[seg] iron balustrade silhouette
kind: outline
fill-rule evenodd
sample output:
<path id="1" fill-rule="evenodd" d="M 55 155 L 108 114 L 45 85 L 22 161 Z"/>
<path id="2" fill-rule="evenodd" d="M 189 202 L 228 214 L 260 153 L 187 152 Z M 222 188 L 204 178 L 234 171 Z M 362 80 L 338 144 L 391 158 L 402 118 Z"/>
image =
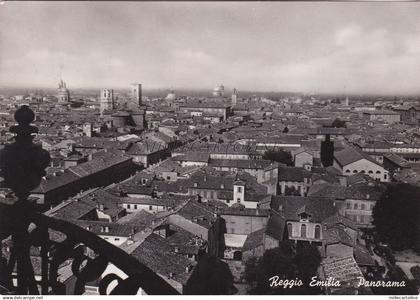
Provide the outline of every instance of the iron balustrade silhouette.
<path id="1" fill-rule="evenodd" d="M 3 201 L 0 205 L 0 239 L 2 243 L 2 257 L 0 263 L 0 294 L 70 294 L 79 295 L 85 293 L 86 282 L 99 281 L 99 294 L 104 295 L 111 289 L 110 294 L 124 295 L 129 294 L 137 294 L 140 287 L 146 294 L 179 294 L 176 290 L 157 274 L 124 251 L 97 236 L 93 233 L 65 220 L 52 218 L 36 211 L 35 204 L 28 200 L 31 191 L 39 185 L 50 160 L 49 153 L 40 146 L 33 143 L 33 134 L 37 132 L 37 128 L 31 125 L 36 116 L 29 107 L 24 105 L 16 111 L 15 116 L 18 125 L 10 127 L 10 131 L 15 134 L 15 142 L 6 146 L 0 153 L 0 162 L 1 174 L 4 179 L 4 187 L 11 188 L 16 196 L 16 201 Z M 70 264 L 75 281 L 73 290 L 69 291 L 67 286 L 59 280 L 59 270 L 61 266 Z M 41 275 L 36 277 L 31 260 L 31 251 L 35 251 L 39 254 Z M 128 277 L 122 278 L 115 273 L 109 273 L 102 277 L 109 264 L 113 265 L 124 273 Z M 4 249 L 5 243 L 10 243 L 10 250 L 6 256 Z M 59 239 L 53 237 L 54 232 L 60 233 L 63 238 Z"/>

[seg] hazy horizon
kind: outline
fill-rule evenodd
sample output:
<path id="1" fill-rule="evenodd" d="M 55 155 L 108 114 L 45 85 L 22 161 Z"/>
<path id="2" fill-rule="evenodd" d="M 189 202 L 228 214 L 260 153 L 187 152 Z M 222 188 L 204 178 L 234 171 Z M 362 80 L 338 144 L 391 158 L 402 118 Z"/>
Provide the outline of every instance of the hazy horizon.
<path id="1" fill-rule="evenodd" d="M 223 83 L 229 92 L 234 88 L 245 91 L 266 92 L 333 94 L 415 95 L 420 93 L 420 3 L 416 2 L 226 2 L 155 2 L 3 2 L 0 6 L 0 87 L 55 89 L 61 76 L 70 89 L 94 89 L 103 87 L 126 90 L 132 82 L 142 83 L 145 90 L 166 90 L 172 87 L 176 90 L 211 90 L 215 85 Z"/>

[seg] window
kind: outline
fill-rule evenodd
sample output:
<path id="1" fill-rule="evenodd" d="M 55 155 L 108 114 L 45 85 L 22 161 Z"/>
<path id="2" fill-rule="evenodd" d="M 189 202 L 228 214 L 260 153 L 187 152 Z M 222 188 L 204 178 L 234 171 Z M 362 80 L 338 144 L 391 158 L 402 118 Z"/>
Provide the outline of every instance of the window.
<path id="1" fill-rule="evenodd" d="M 119 241 L 121 239 L 117 238 L 114 238 L 114 241 Z"/>
<path id="2" fill-rule="evenodd" d="M 315 237 L 316 239 L 320 239 L 321 237 L 321 229 L 320 225 L 316 225 L 315 228 Z"/>
<path id="3" fill-rule="evenodd" d="M 351 203 L 349 202 L 348 201 L 346 205 L 347 209 L 351 209 Z"/>
<path id="4" fill-rule="evenodd" d="M 370 210 L 373 210 L 374 206 L 374 204 L 370 204 Z"/>
<path id="5" fill-rule="evenodd" d="M 237 187 L 237 192 L 240 193 L 242 193 L 242 187 L 240 186 Z"/>
<path id="6" fill-rule="evenodd" d="M 366 173 L 365 170 L 362 170 L 361 173 L 365 174 Z"/>
<path id="7" fill-rule="evenodd" d="M 169 180 L 172 178 L 169 176 L 167 176 L 166 179 Z"/>
<path id="8" fill-rule="evenodd" d="M 369 174 L 373 174 L 373 171 L 371 170 L 368 171 Z"/>
<path id="9" fill-rule="evenodd" d="M 130 209 L 131 207 L 131 205 L 129 204 L 127 204 L 127 209 Z"/>
<path id="10" fill-rule="evenodd" d="M 137 205 L 134 205 L 134 209 L 137 210 Z"/>
<path id="11" fill-rule="evenodd" d="M 361 205 L 361 210 L 365 210 L 365 204 L 363 202 Z"/>
<path id="12" fill-rule="evenodd" d="M 357 210 L 358 208 L 358 204 L 356 203 L 354 203 L 354 208 L 353 209 Z"/>
<path id="13" fill-rule="evenodd" d="M 387 175 L 385 173 L 384 175 L 384 180 L 388 179 L 387 178 Z"/>
<path id="14" fill-rule="evenodd" d="M 353 173 L 357 173 L 358 171 L 357 170 L 353 170 Z"/>
<path id="15" fill-rule="evenodd" d="M 301 226 L 301 237 L 306 238 L 306 226 L 307 225 L 303 224 Z"/>
<path id="16" fill-rule="evenodd" d="M 349 173 L 350 173 L 350 170 L 348 169 L 344 172 Z"/>
<path id="17" fill-rule="evenodd" d="M 380 174 L 382 173 L 378 170 L 377 172 L 376 170 L 376 174 Z"/>
<path id="18" fill-rule="evenodd" d="M 150 205 L 149 208 L 149 210 L 152 210 L 153 208 L 154 207 Z"/>

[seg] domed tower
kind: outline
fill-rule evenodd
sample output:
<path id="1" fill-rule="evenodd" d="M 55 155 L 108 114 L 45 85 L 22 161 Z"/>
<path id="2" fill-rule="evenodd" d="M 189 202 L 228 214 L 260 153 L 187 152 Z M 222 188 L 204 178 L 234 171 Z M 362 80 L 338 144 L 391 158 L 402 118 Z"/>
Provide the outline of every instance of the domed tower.
<path id="1" fill-rule="evenodd" d="M 66 83 L 62 80 L 60 80 L 58 88 L 58 93 L 57 98 L 58 96 L 58 102 L 62 104 L 66 104 L 69 103 L 70 99 L 70 95 L 69 91 L 66 87 Z"/>
<path id="2" fill-rule="evenodd" d="M 220 97 L 224 96 L 224 87 L 223 85 L 219 85 L 217 86 L 213 89 L 213 93 L 212 93 L 214 97 Z"/>
<path id="3" fill-rule="evenodd" d="M 169 91 L 168 95 L 164 98 L 166 99 L 164 100 L 173 101 L 176 99 L 176 95 L 174 90 L 171 88 Z"/>

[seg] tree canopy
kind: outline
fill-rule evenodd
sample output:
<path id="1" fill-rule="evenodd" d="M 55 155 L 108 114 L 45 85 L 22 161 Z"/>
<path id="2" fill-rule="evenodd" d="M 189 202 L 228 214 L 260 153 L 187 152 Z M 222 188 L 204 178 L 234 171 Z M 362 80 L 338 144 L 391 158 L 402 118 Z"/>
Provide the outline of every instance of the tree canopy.
<path id="1" fill-rule="evenodd" d="M 200 257 L 199 262 L 190 279 L 188 284 L 188 288 L 185 292 L 186 294 L 217 295 L 227 295 L 235 293 L 236 289 L 233 284 L 233 276 L 227 264 L 216 257 L 208 255 L 204 255 Z"/>
<path id="2" fill-rule="evenodd" d="M 245 278 L 251 288 L 251 293 L 256 294 L 318 294 L 320 289 L 309 287 L 309 283 L 312 277 L 316 275 L 318 267 L 321 261 L 321 256 L 315 245 L 303 245 L 296 248 L 291 241 L 284 241 L 280 243 L 279 247 L 267 250 L 260 259 L 252 258 L 246 262 L 245 269 Z M 302 280 L 302 286 L 297 284 L 289 288 L 283 288 L 283 286 L 274 287 L 270 286 L 272 276 L 277 276 L 281 279 L 290 281 L 294 280 L 296 284 L 298 280 Z"/>
<path id="3" fill-rule="evenodd" d="M 292 166 L 293 164 L 293 160 L 291 155 L 290 152 L 286 151 L 279 149 L 281 150 L 269 150 L 264 153 L 263 158 L 264 159 L 274 161 L 285 164 L 285 165 Z"/>
<path id="4" fill-rule="evenodd" d="M 376 231 L 383 242 L 388 243 L 394 250 L 413 249 L 420 250 L 420 188 L 409 184 L 399 183 L 400 184 L 390 185 L 382 196 L 377 202 L 373 209 L 373 222 Z"/>
<path id="5" fill-rule="evenodd" d="M 346 121 L 341 120 L 337 118 L 332 122 L 331 127 L 336 128 L 346 128 Z"/>

